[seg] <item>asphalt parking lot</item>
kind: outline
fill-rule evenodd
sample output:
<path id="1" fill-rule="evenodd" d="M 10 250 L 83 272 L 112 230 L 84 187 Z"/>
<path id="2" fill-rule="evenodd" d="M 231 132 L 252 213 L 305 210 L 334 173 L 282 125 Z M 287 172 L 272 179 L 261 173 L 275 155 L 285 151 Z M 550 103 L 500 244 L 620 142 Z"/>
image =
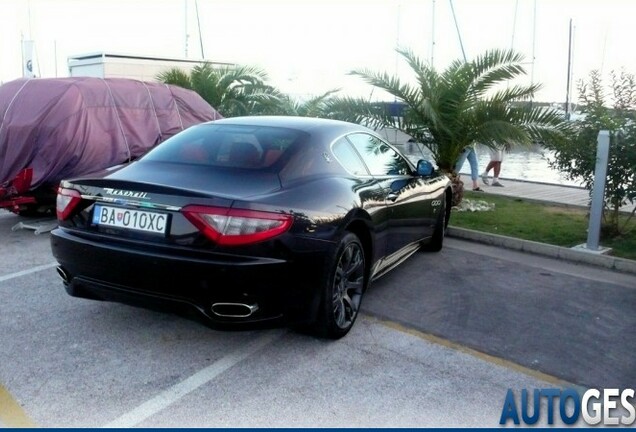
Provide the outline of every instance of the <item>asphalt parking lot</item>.
<path id="1" fill-rule="evenodd" d="M 10 231 L 21 218 L 0 211 L 0 426 L 85 427 L 120 426 L 159 427 L 372 427 L 497 426 L 507 389 L 558 387 L 636 387 L 636 336 L 636 277 L 450 239 L 440 254 L 417 254 L 398 269 L 372 285 L 363 302 L 363 312 L 351 333 L 337 342 L 321 340 L 283 328 L 267 328 L 244 331 L 218 331 L 179 316 L 117 304 L 75 299 L 66 295 L 56 275 L 47 234 L 37 235 L 27 230 Z"/>

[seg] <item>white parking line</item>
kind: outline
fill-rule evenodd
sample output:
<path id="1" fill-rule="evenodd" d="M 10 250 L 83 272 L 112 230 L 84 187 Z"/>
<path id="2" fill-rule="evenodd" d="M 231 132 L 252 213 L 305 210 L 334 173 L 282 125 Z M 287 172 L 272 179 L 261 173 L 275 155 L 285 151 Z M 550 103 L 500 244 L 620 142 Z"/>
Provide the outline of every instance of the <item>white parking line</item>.
<path id="1" fill-rule="evenodd" d="M 52 268 L 58 265 L 57 263 L 51 263 L 49 264 L 41 265 L 30 269 L 21 271 L 14 273 L 2 276 L 0 276 L 0 283 L 9 280 L 23 276 L 38 272 L 44 270 Z"/>
<path id="2" fill-rule="evenodd" d="M 207 383 L 235 365 L 284 335 L 287 331 L 282 331 L 269 332 L 238 350 L 222 358 L 179 383 L 169 388 L 148 401 L 104 426 L 104 428 L 130 428 L 136 426 L 146 419 L 172 404 L 186 395 Z"/>

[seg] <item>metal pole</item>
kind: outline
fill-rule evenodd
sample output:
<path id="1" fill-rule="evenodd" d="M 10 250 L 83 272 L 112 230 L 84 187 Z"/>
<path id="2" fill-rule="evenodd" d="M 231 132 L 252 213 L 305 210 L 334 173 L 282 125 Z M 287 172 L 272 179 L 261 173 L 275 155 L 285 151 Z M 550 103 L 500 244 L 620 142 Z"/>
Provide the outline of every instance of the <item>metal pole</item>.
<path id="1" fill-rule="evenodd" d="M 536 54 L 536 28 L 537 8 L 537 4 L 536 0 L 534 2 L 533 22 L 532 43 L 532 62 L 530 78 L 531 84 L 532 85 L 534 84 L 535 64 Z"/>
<path id="2" fill-rule="evenodd" d="M 432 12 L 431 17 L 432 15 L 431 30 L 431 52 L 430 63 L 431 67 L 434 67 L 434 62 L 435 40 L 435 0 L 432 0 Z"/>
<path id="3" fill-rule="evenodd" d="M 512 51 L 514 48 L 515 36 L 516 30 L 517 16 L 518 12 L 519 0 L 516 0 L 515 5 L 513 23 L 512 35 L 511 40 L 511 44 L 510 46 Z"/>
<path id="4" fill-rule="evenodd" d="M 450 5 L 455 25 L 459 41 L 460 47 L 462 52 L 463 58 L 466 63 L 467 59 L 466 54 L 465 52 L 459 27 L 452 0 L 449 0 Z"/>
<path id="5" fill-rule="evenodd" d="M 203 45 L 202 34 L 200 25 L 200 21 L 198 5 L 198 0 L 195 0 L 195 8 L 197 21 L 197 25 L 199 34 L 199 39 L 201 52 L 201 56 L 202 60 L 205 60 L 204 48 Z"/>
<path id="6" fill-rule="evenodd" d="M 569 31 L 568 54 L 567 72 L 566 87 L 566 92 L 565 115 L 565 119 L 568 120 L 570 119 L 569 107 L 570 101 L 569 103 L 570 91 L 571 68 L 572 52 L 572 19 L 570 19 L 569 26 Z"/>
<path id="7" fill-rule="evenodd" d="M 400 48 L 400 32 L 401 10 L 401 4 L 398 3 L 397 8 L 396 29 L 396 48 Z M 398 76 L 399 62 L 399 57 L 397 51 L 395 53 L 395 75 Z"/>
<path id="8" fill-rule="evenodd" d="M 188 0 L 184 0 L 184 38 L 185 58 L 188 58 L 188 36 L 189 38 L 188 31 Z"/>
<path id="9" fill-rule="evenodd" d="M 24 72 L 25 66 L 25 61 L 24 42 L 24 36 L 22 32 L 21 33 L 21 44 L 20 42 L 21 50 L 21 59 L 22 57 L 21 66 L 21 72 L 23 78 L 25 76 Z"/>
<path id="10" fill-rule="evenodd" d="M 57 50 L 57 42 L 58 41 L 54 40 L 54 56 L 55 72 L 55 76 L 57 79 L 58 75 L 58 69 Z"/>
<path id="11" fill-rule="evenodd" d="M 598 139 L 597 154 L 595 170 L 594 184 L 593 189 L 586 249 L 593 251 L 598 251 L 599 247 L 600 231 L 604 205 L 604 192 L 606 179 L 609 151 L 610 135 L 608 130 L 601 130 L 598 135 Z"/>

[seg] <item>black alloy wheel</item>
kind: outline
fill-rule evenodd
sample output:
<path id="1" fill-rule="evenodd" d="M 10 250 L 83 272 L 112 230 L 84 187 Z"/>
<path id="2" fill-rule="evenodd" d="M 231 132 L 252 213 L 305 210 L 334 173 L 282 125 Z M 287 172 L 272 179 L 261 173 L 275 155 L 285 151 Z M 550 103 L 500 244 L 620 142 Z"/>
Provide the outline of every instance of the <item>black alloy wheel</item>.
<path id="1" fill-rule="evenodd" d="M 365 260 L 363 248 L 357 236 L 348 232 L 341 240 L 326 284 L 324 292 L 322 311 L 323 317 L 318 321 L 319 333 L 327 338 L 337 339 L 346 335 L 353 325 L 357 317 L 365 287 Z"/>

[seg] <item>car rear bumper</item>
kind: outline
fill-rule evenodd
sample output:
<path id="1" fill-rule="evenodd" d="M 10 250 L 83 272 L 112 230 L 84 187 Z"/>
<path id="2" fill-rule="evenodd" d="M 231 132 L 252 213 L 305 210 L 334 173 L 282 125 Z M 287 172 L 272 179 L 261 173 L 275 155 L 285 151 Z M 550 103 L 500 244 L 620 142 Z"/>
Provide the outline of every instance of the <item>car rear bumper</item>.
<path id="1" fill-rule="evenodd" d="M 331 243 L 325 242 L 313 251 L 290 255 L 287 259 L 278 259 L 209 253 L 203 254 L 167 253 L 161 250 L 128 248 L 117 244 L 83 238 L 63 229 L 56 229 L 51 234 L 51 243 L 53 254 L 59 263 L 65 280 L 65 287 L 68 293 L 73 296 L 120 302 L 140 306 L 163 306 L 194 309 L 208 320 L 220 323 L 245 323 L 276 319 L 285 317 L 296 322 L 310 322 L 314 320 L 319 300 L 318 290 L 323 272 L 325 251 L 319 251 L 320 247 L 328 249 Z"/>

